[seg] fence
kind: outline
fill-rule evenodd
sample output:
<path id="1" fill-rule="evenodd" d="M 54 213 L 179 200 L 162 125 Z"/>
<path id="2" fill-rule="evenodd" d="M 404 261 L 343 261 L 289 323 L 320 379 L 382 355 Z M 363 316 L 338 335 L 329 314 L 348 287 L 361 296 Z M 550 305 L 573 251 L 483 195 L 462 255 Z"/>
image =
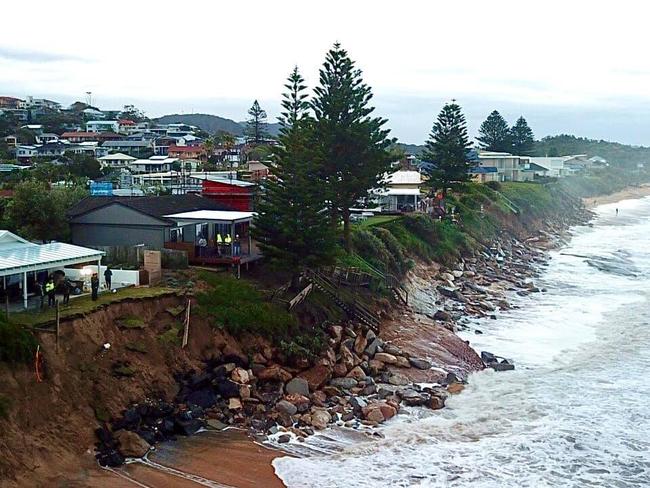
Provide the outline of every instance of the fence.
<path id="1" fill-rule="evenodd" d="M 94 248 L 106 252 L 102 262 L 110 266 L 121 267 L 130 267 L 137 269 L 144 264 L 144 251 L 149 250 L 149 246 L 94 246 Z M 160 249 L 162 268 L 167 269 L 186 269 L 188 266 L 188 258 L 186 252 L 168 249 Z"/>

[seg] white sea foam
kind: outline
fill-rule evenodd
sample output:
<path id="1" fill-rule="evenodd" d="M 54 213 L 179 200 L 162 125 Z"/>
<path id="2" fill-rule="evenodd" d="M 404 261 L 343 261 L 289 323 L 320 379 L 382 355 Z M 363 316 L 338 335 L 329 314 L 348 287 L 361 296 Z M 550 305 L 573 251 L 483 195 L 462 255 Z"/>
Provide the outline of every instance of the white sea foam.
<path id="1" fill-rule="evenodd" d="M 385 439 L 337 443 L 337 432 L 330 433 L 326 449 L 305 450 L 303 458 L 280 458 L 273 461 L 276 471 L 289 487 L 351 486 L 492 487 L 638 487 L 650 485 L 650 383 L 645 379 L 650 368 L 650 245 L 650 199 L 624 201 L 599 207 L 594 225 L 577 228 L 568 246 L 552 254 L 551 262 L 539 282 L 548 292 L 515 299 L 519 308 L 501 314 L 498 320 L 484 320 L 472 325 L 483 331 L 483 335 L 466 335 L 477 350 L 488 350 L 515 360 L 518 370 L 504 373 L 484 372 L 473 375 L 463 394 L 450 398 L 447 408 L 437 412 L 419 410 L 416 415 L 400 415 L 382 429 Z M 628 262 L 639 271 L 636 277 L 605 272 L 590 265 L 581 256 L 593 256 L 616 263 Z M 306 442 L 316 447 L 322 441 L 316 436 Z"/>

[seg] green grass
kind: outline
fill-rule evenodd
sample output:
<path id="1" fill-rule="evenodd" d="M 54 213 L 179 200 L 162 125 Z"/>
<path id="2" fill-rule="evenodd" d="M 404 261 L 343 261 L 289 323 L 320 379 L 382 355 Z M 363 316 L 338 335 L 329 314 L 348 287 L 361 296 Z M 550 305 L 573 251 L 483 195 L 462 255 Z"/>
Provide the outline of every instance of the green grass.
<path id="1" fill-rule="evenodd" d="M 375 215 L 359 222 L 355 224 L 354 223 L 355 227 L 362 228 L 372 227 L 389 223 L 399 219 L 402 217 L 399 215 Z"/>
<path id="2" fill-rule="evenodd" d="M 3 318 L 0 322 L 0 361 L 12 363 L 25 363 L 33 361 L 35 351 L 37 346 L 37 342 L 32 333 L 20 325 L 12 322 L 6 322 Z"/>
<path id="3" fill-rule="evenodd" d="M 119 327 L 123 329 L 144 329 L 146 325 L 143 319 L 139 317 L 135 316 L 126 316 L 117 319 L 116 321 Z"/>
<path id="4" fill-rule="evenodd" d="M 152 298 L 175 293 L 174 289 L 161 287 L 131 287 L 118 290 L 117 293 L 101 293 L 97 301 L 92 301 L 91 296 L 85 296 L 71 299 L 69 305 L 60 306 L 60 315 L 62 319 L 68 317 L 92 312 L 104 306 L 114 303 L 118 303 L 125 300 Z M 32 310 L 11 314 L 10 317 L 11 322 L 31 327 L 49 324 L 55 321 L 55 311 L 52 307 L 44 310 Z"/>

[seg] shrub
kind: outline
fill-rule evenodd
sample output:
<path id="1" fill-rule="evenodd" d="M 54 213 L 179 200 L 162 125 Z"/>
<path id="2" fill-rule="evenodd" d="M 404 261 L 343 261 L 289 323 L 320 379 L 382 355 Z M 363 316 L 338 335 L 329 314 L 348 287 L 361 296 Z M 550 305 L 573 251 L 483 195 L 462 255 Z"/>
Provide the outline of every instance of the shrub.
<path id="1" fill-rule="evenodd" d="M 12 363 L 21 362 L 25 363 L 33 361 L 37 345 L 37 342 L 32 333 L 22 327 L 22 326 L 8 322 L 4 320 L 0 320 L 0 361 L 3 361 Z"/>
<path id="2" fill-rule="evenodd" d="M 493 190 L 497 191 L 501 191 L 502 187 L 501 183 L 497 181 L 491 181 L 484 184 L 486 185 L 486 186 Z"/>

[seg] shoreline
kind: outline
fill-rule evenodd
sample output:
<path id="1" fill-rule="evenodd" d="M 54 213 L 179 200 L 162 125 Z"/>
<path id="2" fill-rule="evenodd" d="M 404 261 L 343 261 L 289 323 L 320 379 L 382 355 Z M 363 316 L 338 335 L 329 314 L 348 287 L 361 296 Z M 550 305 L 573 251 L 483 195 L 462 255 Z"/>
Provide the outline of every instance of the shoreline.
<path id="1" fill-rule="evenodd" d="M 638 199 L 650 196 L 650 183 L 643 183 L 638 186 L 628 187 L 620 191 L 606 195 L 584 198 L 582 200 L 586 208 L 591 209 L 600 205 L 616 203 L 620 201 L 632 199 Z"/>

